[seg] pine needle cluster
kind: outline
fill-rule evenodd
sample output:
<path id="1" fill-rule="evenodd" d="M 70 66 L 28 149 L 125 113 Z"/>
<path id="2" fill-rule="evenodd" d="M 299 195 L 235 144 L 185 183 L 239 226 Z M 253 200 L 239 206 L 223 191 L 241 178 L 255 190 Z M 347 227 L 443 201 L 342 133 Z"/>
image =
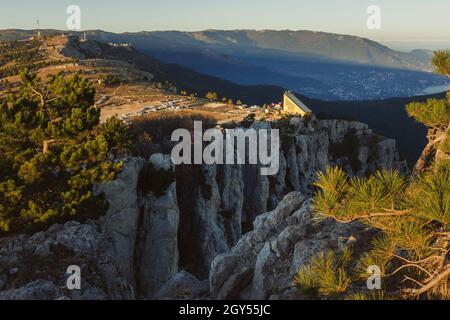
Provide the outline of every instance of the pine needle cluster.
<path id="1" fill-rule="evenodd" d="M 357 300 L 395 298 L 449 298 L 450 256 L 450 95 L 445 99 L 431 99 L 423 103 L 411 103 L 406 108 L 409 115 L 429 127 L 428 137 L 430 141 L 419 160 L 414 173 L 411 177 L 404 177 L 397 171 L 381 170 L 368 177 L 350 177 L 339 167 L 329 168 L 318 174 L 315 185 L 317 189 L 313 201 L 316 220 L 333 219 L 340 223 L 359 221 L 373 228 L 380 230 L 380 235 L 373 239 L 370 251 L 353 258 L 357 260 L 351 270 L 341 264 L 340 253 L 326 252 L 314 257 L 309 264 L 301 268 L 294 282 L 302 289 L 309 288 L 315 290 L 319 296 L 339 296 L 344 298 Z M 355 293 L 347 291 L 354 283 L 368 278 L 368 266 L 377 266 L 381 272 L 384 284 L 381 291 L 371 292 L 367 290 Z M 450 77 L 450 50 L 435 52 L 433 63 L 439 73 Z"/>

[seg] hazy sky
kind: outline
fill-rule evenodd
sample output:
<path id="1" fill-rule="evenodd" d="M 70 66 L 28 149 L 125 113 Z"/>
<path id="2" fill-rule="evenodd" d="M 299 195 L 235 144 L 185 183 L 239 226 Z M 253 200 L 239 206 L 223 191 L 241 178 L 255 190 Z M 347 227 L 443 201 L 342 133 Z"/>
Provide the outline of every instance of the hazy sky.
<path id="1" fill-rule="evenodd" d="M 323 31 L 364 36 L 380 41 L 401 44 L 402 42 L 428 45 L 444 43 L 450 43 L 450 0 L 266 0 L 119 0 L 71 0 L 0 0 L 0 29 L 15 28 L 30 29 L 36 27 L 36 17 L 40 18 L 42 28 L 66 29 L 66 9 L 68 5 L 80 5 L 82 12 L 82 29 L 101 29 L 115 32 L 151 30 L 181 30 L 188 31 L 210 29 L 282 29 Z M 370 5 L 379 5 L 382 13 L 382 30 L 369 30 L 366 25 L 367 17 L 366 9 Z"/>

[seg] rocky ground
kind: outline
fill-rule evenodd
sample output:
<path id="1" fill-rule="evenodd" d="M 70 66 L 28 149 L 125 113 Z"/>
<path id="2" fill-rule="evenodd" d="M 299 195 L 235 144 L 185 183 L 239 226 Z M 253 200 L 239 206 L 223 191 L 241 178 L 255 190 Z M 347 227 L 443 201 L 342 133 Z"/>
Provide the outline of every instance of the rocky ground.
<path id="1" fill-rule="evenodd" d="M 283 125 L 279 173 L 273 177 L 261 176 L 257 166 L 242 165 L 225 166 L 213 165 L 173 167 L 169 155 L 155 154 L 149 159 L 128 158 L 117 180 L 98 186 L 95 191 L 104 193 L 110 204 L 107 214 L 98 220 L 81 223 L 70 221 L 34 235 L 17 235 L 0 239 L 0 299 L 305 299 L 292 285 L 292 279 L 297 270 L 315 254 L 329 248 L 337 248 L 351 241 L 356 249 L 363 250 L 374 232 L 358 224 L 342 225 L 332 221 L 313 223 L 311 206 L 312 184 L 315 173 L 333 164 L 341 165 L 352 175 L 363 175 L 380 168 L 407 170 L 404 162 L 400 161 L 396 149 L 395 141 L 377 136 L 364 124 L 340 120 L 305 120 L 293 118 Z M 81 266 L 82 290 L 67 290 L 67 267 L 71 265 Z M 336 151 L 350 134 L 359 140 L 351 155 Z M 253 124 L 253 128 L 265 128 L 276 123 L 258 122 Z M 356 158 L 360 166 L 353 165 Z"/>

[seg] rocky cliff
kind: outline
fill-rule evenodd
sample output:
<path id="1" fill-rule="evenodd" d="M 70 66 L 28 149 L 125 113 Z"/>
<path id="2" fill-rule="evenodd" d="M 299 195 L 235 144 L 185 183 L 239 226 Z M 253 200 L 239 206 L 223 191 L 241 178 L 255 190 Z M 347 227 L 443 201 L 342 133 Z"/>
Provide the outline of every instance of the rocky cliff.
<path id="1" fill-rule="evenodd" d="M 98 220 L 84 223 L 69 222 L 32 236 L 20 235 L 0 240 L 0 299 L 60 299 L 144 298 L 148 299 L 183 298 L 248 298 L 252 299 L 279 298 L 295 298 L 295 291 L 289 289 L 292 275 L 315 252 L 354 239 L 364 238 L 365 231 L 359 226 L 342 226 L 330 221 L 314 226 L 311 221 L 310 197 L 313 191 L 312 184 L 315 174 L 330 165 L 340 165 L 353 175 L 365 175 L 379 168 L 396 169 L 406 173 L 406 164 L 399 160 L 395 141 L 378 136 L 362 123 L 339 120 L 325 120 L 291 118 L 273 122 L 255 122 L 251 128 L 277 128 L 281 129 L 280 170 L 276 176 L 260 176 L 258 165 L 184 165 L 173 167 L 169 155 L 153 154 L 150 159 L 130 158 L 124 160 L 124 168 L 117 180 L 98 186 L 95 191 L 104 193 L 110 204 L 107 214 Z M 79 265 L 82 270 L 82 290 L 68 291 L 65 287 L 68 265 Z"/>

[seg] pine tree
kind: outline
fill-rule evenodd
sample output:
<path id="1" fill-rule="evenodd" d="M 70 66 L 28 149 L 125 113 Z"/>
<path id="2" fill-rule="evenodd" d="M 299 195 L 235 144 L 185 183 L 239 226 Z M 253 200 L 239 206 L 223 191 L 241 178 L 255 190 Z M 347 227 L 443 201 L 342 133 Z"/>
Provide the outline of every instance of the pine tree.
<path id="1" fill-rule="evenodd" d="M 429 127 L 429 136 L 430 142 L 418 162 L 414 175 L 408 178 L 395 171 L 381 170 L 366 178 L 350 177 L 339 167 L 329 168 L 324 172 L 318 174 L 315 184 L 317 188 L 313 202 L 316 220 L 333 219 L 341 224 L 359 221 L 381 232 L 372 241 L 372 250 L 358 256 L 351 256 L 355 262 L 343 264 L 340 259 L 342 252 L 322 253 L 314 258 L 311 262 L 300 269 L 294 281 L 299 288 L 313 290 L 321 296 L 332 297 L 338 296 L 350 299 L 425 298 L 450 298 L 449 280 L 450 274 L 450 182 L 449 131 L 450 117 L 449 99 L 431 99 L 424 103 L 413 103 L 406 106 L 409 115 Z M 367 268 L 371 266 L 376 266 L 381 270 L 384 285 L 381 291 L 375 293 L 362 290 L 364 281 L 368 278 Z M 438 71 L 446 76 L 450 75 L 450 51 L 440 51 L 435 54 L 433 61 Z M 350 287 L 355 291 L 358 287 L 362 292 L 350 292 Z"/>
<path id="2" fill-rule="evenodd" d="M 436 72 L 440 74 L 444 75 L 450 78 L 450 50 L 446 49 L 448 50 L 439 50 L 435 52 L 433 58 L 432 62 L 436 69 Z"/>
<path id="3" fill-rule="evenodd" d="M 93 194 L 93 185 L 113 179 L 121 169 L 121 163 L 109 162 L 111 151 L 116 150 L 124 152 L 133 146 L 127 126 L 117 119 L 112 119 L 99 126 L 100 110 L 93 107 L 95 91 L 90 82 L 76 74 L 72 76 L 55 75 L 44 82 L 35 75 L 24 70 L 21 74 L 22 83 L 18 91 L 8 93 L 6 98 L 0 101 L 0 233 L 32 231 L 39 230 L 54 222 L 64 222 L 68 219 L 83 219 L 100 215 L 106 211 L 106 203 L 102 196 Z"/>
<path id="4" fill-rule="evenodd" d="M 429 128 L 427 137 L 429 141 L 417 163 L 414 171 L 416 175 L 427 170 L 436 159 L 439 160 L 450 159 L 448 150 L 450 131 L 450 93 L 447 93 L 447 99 L 430 99 L 423 103 L 410 103 L 406 108 L 409 115 L 425 125 Z M 450 50 L 436 51 L 433 58 L 433 62 L 437 72 L 450 78 Z"/>

